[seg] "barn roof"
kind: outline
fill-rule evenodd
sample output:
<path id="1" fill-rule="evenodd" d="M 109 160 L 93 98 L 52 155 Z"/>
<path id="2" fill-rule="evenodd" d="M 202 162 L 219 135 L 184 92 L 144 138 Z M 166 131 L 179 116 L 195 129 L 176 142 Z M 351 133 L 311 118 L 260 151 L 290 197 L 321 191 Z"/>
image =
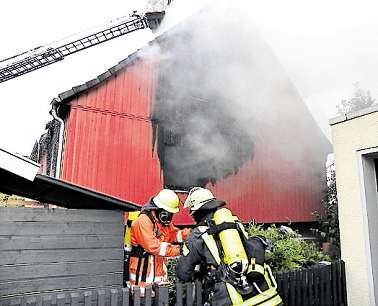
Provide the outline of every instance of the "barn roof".
<path id="1" fill-rule="evenodd" d="M 60 102 L 66 103 L 70 101 L 74 98 L 88 91 L 92 88 L 98 85 L 111 77 L 121 70 L 131 65 L 135 60 L 139 58 L 140 51 L 146 50 L 154 44 L 154 43 L 162 41 L 166 36 L 166 33 L 170 32 L 169 30 L 163 34 L 157 37 L 151 41 L 145 46 L 139 49 L 117 64 L 111 67 L 106 71 L 93 79 L 86 82 L 82 84 L 75 86 L 68 90 L 60 93 L 58 95 Z"/>

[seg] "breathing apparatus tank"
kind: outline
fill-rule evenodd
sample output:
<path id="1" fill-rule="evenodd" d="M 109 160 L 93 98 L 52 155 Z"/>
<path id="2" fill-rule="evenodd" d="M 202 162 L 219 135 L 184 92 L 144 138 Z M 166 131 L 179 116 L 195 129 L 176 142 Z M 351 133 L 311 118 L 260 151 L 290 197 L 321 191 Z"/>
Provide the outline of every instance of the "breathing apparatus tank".
<path id="1" fill-rule="evenodd" d="M 247 270 L 248 266 L 248 258 L 241 239 L 238 230 L 234 228 L 228 228 L 219 232 L 219 239 L 221 243 L 223 251 L 223 261 L 229 268 L 231 273 L 235 276 L 240 276 Z M 226 208 L 221 208 L 214 213 L 213 219 L 215 224 L 219 225 L 225 222 L 228 223 L 234 223 L 235 219 L 230 210 Z"/>
<path id="2" fill-rule="evenodd" d="M 140 213 L 140 211 L 133 211 L 128 213 L 128 218 L 126 223 L 124 239 L 124 249 L 126 252 L 130 252 L 132 248 L 131 241 L 131 228 L 132 222 L 136 220 Z"/>

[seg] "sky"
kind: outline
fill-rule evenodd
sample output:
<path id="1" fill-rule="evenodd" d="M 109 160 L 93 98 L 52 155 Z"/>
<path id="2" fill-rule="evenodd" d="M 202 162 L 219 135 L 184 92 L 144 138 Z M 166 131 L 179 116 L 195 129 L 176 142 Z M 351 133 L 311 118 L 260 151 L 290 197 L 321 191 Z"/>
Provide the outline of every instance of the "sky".
<path id="1" fill-rule="evenodd" d="M 310 0 L 265 1 L 241 0 L 230 2 L 236 5 L 245 5 L 251 19 L 265 40 L 270 46 L 324 133 L 329 137 L 328 119 L 336 115 L 336 104 L 352 96 L 354 83 L 359 81 L 360 87 L 371 91 L 373 97 L 378 98 L 378 21 L 376 17 L 378 2 L 365 0 L 338 1 Z M 147 29 L 136 32 L 67 57 L 63 61 L 0 84 L 0 147 L 29 156 L 35 142 L 44 131 L 45 124 L 51 119 L 49 113 L 51 100 L 60 93 L 96 77 L 154 38 L 154 34 Z M 0 15 L 0 26 L 2 37 L 0 52 L 0 60 L 35 47 L 59 41 L 64 38 L 69 41 L 71 34 L 88 33 L 122 16 L 126 16 L 134 10 L 143 10 L 147 0 L 106 0 L 108 1 L 90 0 L 57 2 L 44 0 L 26 1 L 14 0 L 3 3 Z M 216 0 L 174 0 L 165 27 L 169 28 L 208 3 L 216 3 Z"/>

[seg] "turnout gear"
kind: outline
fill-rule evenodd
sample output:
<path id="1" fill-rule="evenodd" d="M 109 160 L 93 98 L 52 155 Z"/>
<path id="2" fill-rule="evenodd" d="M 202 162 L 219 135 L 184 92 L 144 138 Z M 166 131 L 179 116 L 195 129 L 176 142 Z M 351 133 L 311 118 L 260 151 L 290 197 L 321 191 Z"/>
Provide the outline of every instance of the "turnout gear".
<path id="1" fill-rule="evenodd" d="M 142 209 L 141 213 L 131 225 L 131 236 L 130 234 L 132 249 L 130 254 L 129 267 L 129 276 L 128 285 L 132 288 L 135 286 L 139 286 L 143 295 L 145 286 L 168 281 L 167 274 L 166 260 L 165 257 L 172 257 L 180 255 L 180 246 L 172 243 L 181 243 L 189 233 L 189 229 L 180 230 L 171 224 L 167 216 L 166 225 L 163 225 L 158 218 L 158 213 L 163 210 L 158 208 L 155 202 L 155 197 L 146 205 Z"/>
<path id="2" fill-rule="evenodd" d="M 194 277 L 198 278 L 194 271 L 196 266 L 200 265 L 200 271 L 204 271 L 199 278 L 202 279 L 204 288 L 203 299 L 206 305 L 229 306 L 251 306 L 255 305 L 266 306 L 281 305 L 282 301 L 276 290 L 276 283 L 269 267 L 264 263 L 266 242 L 263 237 L 253 237 L 249 239 L 241 222 L 227 209 L 218 207 L 205 214 L 200 224 L 192 231 L 183 247 L 183 255 L 178 259 L 177 270 L 177 277 L 183 282 L 192 281 Z M 193 212 L 195 218 L 202 210 L 206 203 Z"/>
<path id="3" fill-rule="evenodd" d="M 153 198 L 153 202 L 157 207 L 162 209 L 173 214 L 178 212 L 179 210 L 179 198 L 175 192 L 171 190 L 167 189 L 163 189 Z"/>

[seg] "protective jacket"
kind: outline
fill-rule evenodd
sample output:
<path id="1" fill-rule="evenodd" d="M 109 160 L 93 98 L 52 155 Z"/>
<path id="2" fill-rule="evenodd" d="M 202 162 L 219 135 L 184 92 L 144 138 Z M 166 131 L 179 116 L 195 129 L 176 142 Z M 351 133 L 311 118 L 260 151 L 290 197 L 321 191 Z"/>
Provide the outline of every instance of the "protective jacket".
<path id="1" fill-rule="evenodd" d="M 180 230 L 172 224 L 168 226 L 163 226 L 156 217 L 154 210 L 148 210 L 148 206 L 131 225 L 131 234 L 132 254 L 130 258 L 129 269 L 130 285 L 137 285 L 142 288 L 149 284 L 165 282 L 168 281 L 167 274 L 167 269 L 165 261 L 165 257 L 172 257 L 180 255 L 180 246 L 171 244 L 175 242 L 182 242 L 191 231 L 188 229 Z"/>
<path id="2" fill-rule="evenodd" d="M 202 280 L 204 289 L 202 298 L 206 305 L 228 306 L 232 305 L 247 306 L 257 305 L 264 306 L 270 306 L 281 305 L 282 301 L 272 284 L 274 281 L 273 276 L 269 277 L 265 271 L 266 265 L 262 269 L 262 276 L 256 289 L 252 286 L 248 292 L 241 292 L 235 284 L 229 281 L 226 275 L 224 267 L 224 260 L 219 258 L 221 258 L 220 243 L 215 241 L 216 239 L 207 226 L 213 219 L 214 212 L 207 214 L 204 221 L 199 224 L 190 234 L 185 243 L 183 249 L 183 255 L 178 259 L 177 268 L 177 276 L 181 281 L 186 282 L 196 279 Z M 255 260 L 249 257 L 250 262 L 249 271 L 255 268 Z M 229 222 L 226 227 L 231 228 Z"/>

